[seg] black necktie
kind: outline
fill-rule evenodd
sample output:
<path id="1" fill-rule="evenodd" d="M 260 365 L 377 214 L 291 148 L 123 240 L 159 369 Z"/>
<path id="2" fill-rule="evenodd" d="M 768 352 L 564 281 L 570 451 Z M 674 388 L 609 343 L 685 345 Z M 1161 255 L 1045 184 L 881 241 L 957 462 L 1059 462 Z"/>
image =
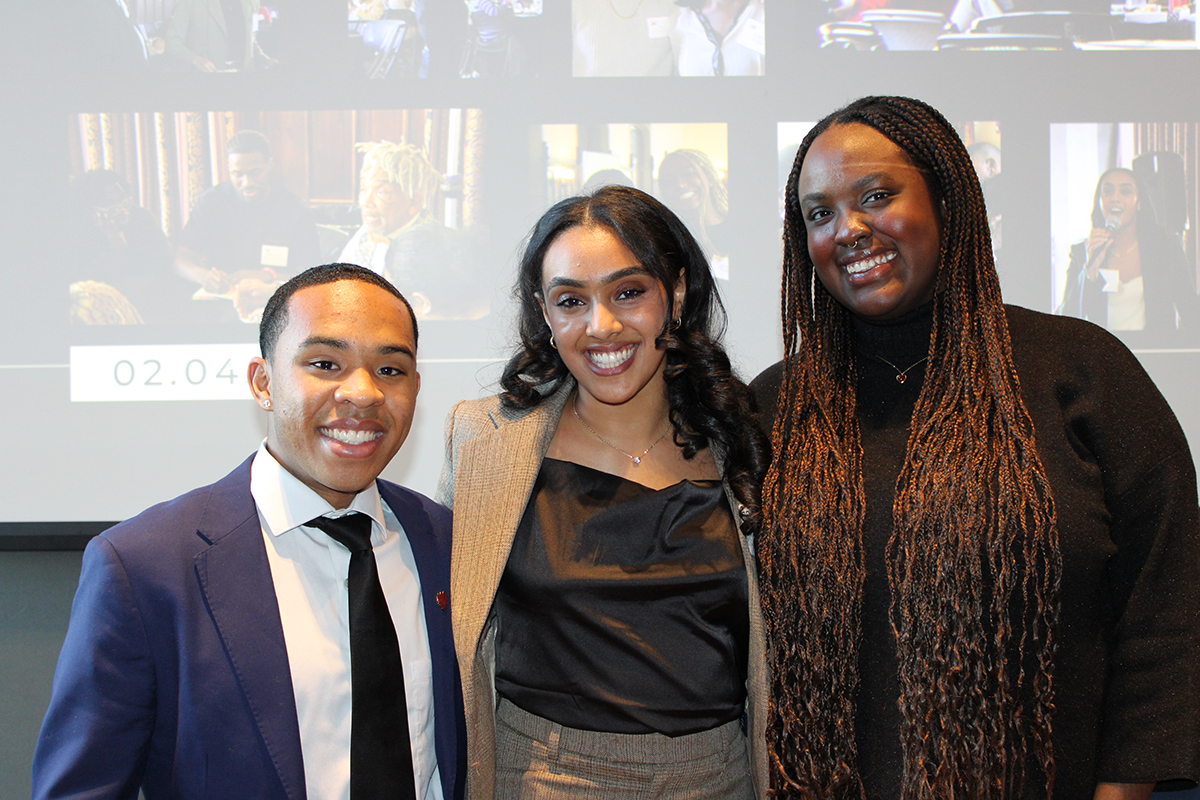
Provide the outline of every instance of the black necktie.
<path id="1" fill-rule="evenodd" d="M 319 517 L 307 522 L 308 526 L 320 529 L 351 551 L 348 578 L 352 690 L 350 800 L 416 800 L 402 665 L 397 637 L 378 576 L 376 561 L 370 543 L 371 517 L 360 513 L 353 513 L 337 518 Z"/>

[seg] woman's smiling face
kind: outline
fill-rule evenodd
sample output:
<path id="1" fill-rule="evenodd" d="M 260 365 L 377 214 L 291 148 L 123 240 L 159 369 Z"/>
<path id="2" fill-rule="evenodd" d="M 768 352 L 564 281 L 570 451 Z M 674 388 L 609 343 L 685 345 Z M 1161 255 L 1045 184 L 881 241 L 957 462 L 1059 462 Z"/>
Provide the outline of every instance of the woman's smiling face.
<path id="1" fill-rule="evenodd" d="M 579 225 L 562 232 L 547 249 L 543 260 L 541 297 L 544 314 L 565 365 L 579 383 L 579 391 L 606 404 L 615 405 L 627 402 L 645 390 L 666 391 L 662 376 L 666 353 L 654 343 L 665 327 L 671 308 L 681 308 L 684 293 L 682 277 L 671 295 L 612 231 L 601 225 Z"/>
<path id="2" fill-rule="evenodd" d="M 820 281 L 835 299 L 855 314 L 870 319 L 891 319 L 915 309 L 932 299 L 940 256 L 941 222 L 925 177 L 902 149 L 878 131 L 861 123 L 831 126 L 814 140 L 802 164 L 798 185 L 800 207 L 807 233 L 808 249 Z"/>

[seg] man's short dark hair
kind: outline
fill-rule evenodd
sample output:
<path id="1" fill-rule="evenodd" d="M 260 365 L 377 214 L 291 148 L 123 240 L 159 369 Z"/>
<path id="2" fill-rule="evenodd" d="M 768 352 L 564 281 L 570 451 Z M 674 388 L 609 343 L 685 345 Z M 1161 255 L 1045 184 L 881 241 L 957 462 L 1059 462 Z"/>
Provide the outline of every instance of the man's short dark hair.
<path id="1" fill-rule="evenodd" d="M 275 344 L 288 322 L 288 305 L 291 297 L 298 291 L 310 287 L 348 280 L 362 282 L 378 286 L 398 298 L 408 311 L 412 324 L 415 350 L 418 339 L 418 323 L 410 303 L 387 279 L 363 267 L 346 263 L 332 263 L 309 268 L 283 283 L 269 299 L 263 311 L 260 323 L 259 340 L 261 356 L 268 362 L 272 361 Z"/>
<path id="2" fill-rule="evenodd" d="M 266 161 L 271 159 L 271 146 L 269 141 L 262 133 L 252 130 L 242 130 L 235 134 L 226 142 L 226 155 L 260 153 Z"/>

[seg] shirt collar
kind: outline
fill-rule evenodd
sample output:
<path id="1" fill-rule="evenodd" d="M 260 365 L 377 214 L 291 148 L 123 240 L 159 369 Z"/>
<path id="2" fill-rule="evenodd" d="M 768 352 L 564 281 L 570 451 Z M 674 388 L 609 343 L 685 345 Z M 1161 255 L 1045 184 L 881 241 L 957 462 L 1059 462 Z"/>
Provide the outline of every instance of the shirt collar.
<path id="1" fill-rule="evenodd" d="M 350 505 L 344 509 L 336 509 L 281 465 L 268 450 L 264 439 L 251 464 L 251 493 L 268 534 L 278 537 L 297 529 L 313 518 L 320 516 L 339 517 L 352 512 L 361 512 L 373 520 L 371 540 L 374 547 L 386 539 L 382 502 L 375 482 L 355 496 Z"/>

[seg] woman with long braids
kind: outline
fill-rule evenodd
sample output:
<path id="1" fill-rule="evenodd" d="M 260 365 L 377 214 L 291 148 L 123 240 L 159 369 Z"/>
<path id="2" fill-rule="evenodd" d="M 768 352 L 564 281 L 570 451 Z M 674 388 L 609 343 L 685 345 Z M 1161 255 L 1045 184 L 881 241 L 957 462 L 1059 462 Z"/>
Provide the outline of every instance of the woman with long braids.
<path id="1" fill-rule="evenodd" d="M 457 404 L 447 421 L 447 457 L 438 498 L 455 510 L 451 603 L 467 718 L 467 800 L 587 800 L 652 797 L 668 800 L 747 800 L 763 794 L 766 774 L 764 636 L 749 536 L 758 530 L 761 480 L 768 464 L 768 443 L 753 421 L 750 390 L 734 376 L 719 340 L 724 314 L 704 254 L 681 221 L 662 204 L 636 189 L 611 186 L 557 203 L 536 223 L 522 255 L 518 287 L 520 344 L 503 372 L 500 396 Z"/>
<path id="2" fill-rule="evenodd" d="M 969 157 L 950 123 L 925 103 L 900 97 L 867 97 L 828 116 L 804 138 L 787 183 L 783 293 L 785 359 L 754 381 L 770 427 L 774 458 L 763 488 L 763 528 L 758 548 L 772 690 L 767 739 L 776 798 L 1135 798 L 1154 789 L 1194 785 L 1200 772 L 1200 534 L 1194 465 L 1181 428 L 1136 359 L 1110 335 L 1089 323 L 1002 305 L 981 192 Z"/>

